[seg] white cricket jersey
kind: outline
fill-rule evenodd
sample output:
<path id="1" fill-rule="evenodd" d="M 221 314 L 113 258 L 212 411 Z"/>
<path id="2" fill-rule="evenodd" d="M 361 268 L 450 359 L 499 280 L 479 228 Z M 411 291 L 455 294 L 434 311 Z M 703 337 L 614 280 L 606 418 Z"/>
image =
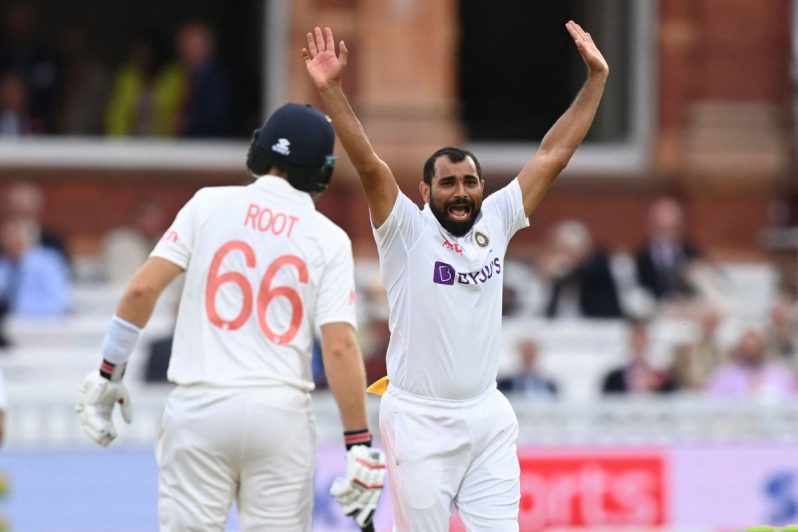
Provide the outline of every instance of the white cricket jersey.
<path id="1" fill-rule="evenodd" d="M 248 186 L 211 187 L 202 189 L 184 206 L 151 255 L 169 260 L 186 270 L 168 373 L 169 380 L 182 385 L 201 383 L 224 386 L 255 385 L 283 383 L 308 391 L 314 388 L 310 364 L 315 330 L 323 324 L 345 322 L 355 326 L 355 295 L 351 243 L 345 232 L 316 210 L 310 195 L 295 189 L 284 179 L 265 175 Z"/>
<path id="2" fill-rule="evenodd" d="M 524 211 L 520 186 L 516 179 L 484 200 L 480 214 L 471 230 L 463 237 L 455 237 L 442 228 L 427 205 L 422 211 L 401 191 L 387 220 L 374 232 L 379 252 L 382 278 L 388 294 L 390 339 L 387 356 L 387 372 L 392 384 L 405 391 L 424 396 L 451 399 L 464 399 L 476 396 L 495 384 L 500 350 L 502 292 L 505 253 L 509 241 L 516 231 L 530 225 Z"/>

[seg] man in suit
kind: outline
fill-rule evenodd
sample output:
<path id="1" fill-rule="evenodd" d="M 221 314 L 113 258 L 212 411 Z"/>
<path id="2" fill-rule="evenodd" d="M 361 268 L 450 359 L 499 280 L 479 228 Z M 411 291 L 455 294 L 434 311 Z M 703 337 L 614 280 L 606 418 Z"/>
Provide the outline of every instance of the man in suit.
<path id="1" fill-rule="evenodd" d="M 612 370 L 605 376 L 602 388 L 603 394 L 622 394 L 645 395 L 653 393 L 665 393 L 673 391 L 674 387 L 669 375 L 652 367 L 648 360 L 649 346 L 648 323 L 642 320 L 631 320 L 629 326 L 628 362 L 623 365 Z"/>
<path id="2" fill-rule="evenodd" d="M 590 233 L 586 226 L 577 220 L 566 220 L 559 223 L 550 234 L 549 252 L 541 265 L 542 274 L 549 278 L 549 295 L 544 314 L 550 318 L 568 316 L 601 319 L 621 318 L 623 314 L 618 293 L 617 285 L 612 272 L 609 258 L 603 250 L 595 246 Z"/>
<path id="3" fill-rule="evenodd" d="M 663 196 L 655 200 L 649 211 L 649 238 L 638 251 L 636 258 L 637 282 L 658 300 L 669 299 L 692 295 L 694 290 L 686 277 L 687 267 L 695 260 L 699 258 L 699 253 L 684 237 L 684 216 L 682 206 L 672 197 Z"/>
<path id="4" fill-rule="evenodd" d="M 517 350 L 520 360 L 521 368 L 515 375 L 497 380 L 497 386 L 500 391 L 528 398 L 555 398 L 558 393 L 558 388 L 555 382 L 543 376 L 538 369 L 538 362 L 539 348 L 537 343 L 530 339 L 523 339 L 517 343 Z"/>

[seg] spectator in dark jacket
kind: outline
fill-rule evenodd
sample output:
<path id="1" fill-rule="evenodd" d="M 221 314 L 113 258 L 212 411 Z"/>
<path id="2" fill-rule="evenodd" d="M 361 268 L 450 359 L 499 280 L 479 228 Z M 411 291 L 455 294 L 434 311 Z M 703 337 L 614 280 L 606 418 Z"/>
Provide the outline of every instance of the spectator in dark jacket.
<path id="1" fill-rule="evenodd" d="M 530 339 L 523 339 L 518 343 L 517 348 L 521 367 L 515 375 L 498 380 L 497 386 L 500 391 L 530 398 L 555 398 L 558 393 L 558 388 L 555 382 L 543 376 L 538 369 L 538 362 L 539 348 L 537 343 Z"/>
<path id="2" fill-rule="evenodd" d="M 575 220 L 567 220 L 558 224 L 550 235 L 547 253 L 541 264 L 541 274 L 548 279 L 549 291 L 548 301 L 544 310 L 547 318 L 573 316 L 588 318 L 619 318 L 623 316 L 616 283 L 611 270 L 610 261 L 606 253 L 594 245 L 589 231 L 582 223 Z"/>
<path id="3" fill-rule="evenodd" d="M 199 22 L 189 22 L 179 29 L 176 40 L 178 56 L 188 76 L 188 84 L 179 134 L 188 137 L 222 137 L 230 134 L 231 109 L 230 82 L 227 72 L 216 58 L 216 44 L 214 34 L 208 26 Z"/>
<path id="4" fill-rule="evenodd" d="M 699 256 L 697 249 L 688 242 L 684 234 L 684 216 L 682 206 L 672 197 L 660 197 L 652 204 L 649 214 L 649 237 L 636 254 L 636 266 L 638 283 L 652 294 L 657 300 L 670 299 L 693 295 L 694 289 L 687 278 L 688 268 Z"/>
<path id="5" fill-rule="evenodd" d="M 32 2 L 11 1 L 4 4 L 2 16 L 2 29 L 0 33 L 0 72 L 13 73 L 21 77 L 26 88 L 27 133 L 52 133 L 53 129 L 60 75 L 57 60 L 40 44 L 38 32 L 37 12 Z"/>
<path id="6" fill-rule="evenodd" d="M 674 390 L 674 386 L 668 374 L 652 367 L 648 359 L 649 353 L 649 344 L 648 323 L 641 320 L 632 320 L 629 326 L 629 345 L 627 349 L 628 361 L 623 365 L 610 371 L 605 377 L 602 388 L 603 394 L 619 394 L 642 395 L 670 392 Z"/>

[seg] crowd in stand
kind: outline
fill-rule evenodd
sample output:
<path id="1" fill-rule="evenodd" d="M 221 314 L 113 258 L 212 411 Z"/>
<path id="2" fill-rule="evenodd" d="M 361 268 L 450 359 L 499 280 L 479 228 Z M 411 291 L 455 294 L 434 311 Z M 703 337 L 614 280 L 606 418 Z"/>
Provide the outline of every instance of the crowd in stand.
<path id="1" fill-rule="evenodd" d="M 563 320 L 572 319 L 626 321 L 630 340 L 617 348 L 626 355 L 626 362 L 606 375 L 600 387 L 605 394 L 649 395 L 682 390 L 698 391 L 719 397 L 757 397 L 769 401 L 797 394 L 798 338 L 793 294 L 776 296 L 767 315 L 741 317 L 716 268 L 687 237 L 683 208 L 675 198 L 664 196 L 653 201 L 647 218 L 648 236 L 632 254 L 611 253 L 596 243 L 588 227 L 577 219 L 562 220 L 551 229 L 541 250 L 530 260 L 505 264 L 504 315 L 511 317 Z M 233 132 L 231 76 L 218 57 L 214 30 L 198 20 L 181 24 L 169 39 L 147 30 L 130 37 L 122 60 L 113 66 L 100 59 L 85 27 L 65 26 L 58 37 L 57 51 L 49 50 L 39 39 L 35 9 L 23 2 L 9 3 L 2 12 L 0 40 L 0 139 L 37 134 L 100 135 L 119 137 L 225 137 Z M 41 223 L 43 193 L 30 183 L 13 183 L 2 190 L 0 228 L 0 323 L 11 314 L 27 318 L 58 317 L 71 312 L 69 293 L 76 276 L 63 239 Z M 144 196 L 129 226 L 116 228 L 104 236 L 99 255 L 104 281 L 122 284 L 143 261 L 170 221 L 161 204 Z M 389 336 L 384 294 L 375 265 L 364 259 L 358 263 L 361 312 L 360 334 L 370 381 L 385 373 L 385 353 Z M 517 344 L 518 373 L 500 378 L 499 387 L 512 393 L 551 398 L 558 396 L 558 384 L 540 373 L 538 359 L 547 355 L 531 335 Z M 667 367 L 654 366 L 650 359 L 649 329 L 653 320 L 675 316 L 694 323 L 699 333 L 693 341 L 675 343 Z M 154 344 L 147 379 L 163 379 L 171 341 L 165 338 Z M 729 321 L 739 320 L 733 340 L 720 345 L 717 331 Z M 0 347 L 10 343 L 0 325 Z M 323 376 L 317 356 L 314 375 Z"/>
<path id="2" fill-rule="evenodd" d="M 40 220 L 43 204 L 43 193 L 32 184 L 21 182 L 8 187 L 0 202 L 3 214 L 0 230 L 0 314 L 12 313 L 24 316 L 38 317 L 63 315 L 67 311 L 70 282 L 69 260 L 63 240 L 59 235 L 42 227 Z M 0 335 L 0 345 L 9 343 L 4 335 Z"/>
<path id="3" fill-rule="evenodd" d="M 767 315 L 751 315 L 734 293 L 720 268 L 702 254 L 687 238 L 683 208 L 675 197 L 661 196 L 652 201 L 648 215 L 648 236 L 632 257 L 621 254 L 613 257 L 594 243 L 587 227 L 576 220 L 566 220 L 555 226 L 535 266 L 542 285 L 540 314 L 550 319 L 622 320 L 627 323 L 628 343 L 622 350 L 627 360 L 604 375 L 601 392 L 607 395 L 649 396 L 680 391 L 703 394 L 720 399 L 745 399 L 772 403 L 798 396 L 798 327 L 794 297 L 776 290 Z M 675 319 L 694 324 L 698 332 L 691 341 L 676 341 L 669 345 L 671 352 L 664 367 L 653 364 L 650 331 L 653 322 L 659 319 Z M 517 377 L 512 381 L 522 383 L 507 390 L 527 390 L 532 382 L 548 382 L 539 370 L 528 363 L 527 348 L 519 346 L 522 372 L 528 375 L 526 384 Z M 555 386 L 551 383 L 548 387 L 532 386 L 550 397 Z M 719 331 L 724 323 L 731 332 L 723 342 Z"/>
<path id="4" fill-rule="evenodd" d="M 68 26 L 61 29 L 56 52 L 41 44 L 37 28 L 37 11 L 26 3 L 12 3 L 3 12 L 0 51 L 0 139 L 40 134 L 178 137 L 202 138 L 231 136 L 234 127 L 231 109 L 233 100 L 230 74 L 218 59 L 215 34 L 211 27 L 199 21 L 186 22 L 178 28 L 171 43 L 154 31 L 142 31 L 129 39 L 124 59 L 117 65 L 106 64 L 96 53 L 96 47 L 86 27 Z"/>
<path id="5" fill-rule="evenodd" d="M 681 391 L 722 399 L 743 399 L 771 403 L 798 396 L 798 324 L 794 297 L 775 288 L 766 313 L 752 314 L 723 271 L 688 240 L 683 205 L 674 197 L 665 194 L 652 200 L 647 217 L 648 235 L 631 256 L 623 253 L 610 254 L 595 243 L 587 226 L 575 219 L 563 220 L 552 228 L 541 251 L 528 263 L 516 263 L 516 272 L 507 264 L 505 279 L 504 317 L 567 321 L 589 320 L 595 322 L 624 323 L 628 338 L 626 344 L 618 344 L 617 351 L 625 361 L 607 372 L 600 382 L 600 392 L 608 396 L 647 397 Z M 543 371 L 537 361 L 545 355 L 533 327 L 510 348 L 517 354 L 516 372 L 498 379 L 500 389 L 526 398 L 553 399 L 558 395 L 559 384 Z M 697 332 L 692 338 L 665 342 L 669 351 L 664 365 L 654 357 L 650 331 L 658 320 L 675 320 L 692 325 Z M 385 347 L 380 342 L 371 356 L 381 360 Z M 378 378 L 384 368 L 384 364 L 371 363 L 378 370 L 368 376 Z M 379 325 L 387 338 L 387 323 L 381 317 Z M 375 336 L 371 325 L 367 336 Z"/>
<path id="6" fill-rule="evenodd" d="M 629 341 L 616 347 L 624 362 L 606 373 L 601 383 L 601 392 L 608 395 L 646 396 L 684 391 L 731 399 L 747 398 L 773 402 L 798 395 L 798 334 L 794 298 L 776 293 L 766 315 L 752 316 L 718 295 L 712 275 L 722 275 L 686 238 L 683 208 L 673 197 L 661 197 L 652 202 L 648 217 L 649 234 L 633 258 L 609 254 L 594 243 L 587 226 L 575 220 L 563 220 L 552 229 L 543 248 L 532 263 L 507 263 L 505 317 L 565 321 L 573 319 L 625 324 Z M 7 184 L 0 197 L 3 215 L 0 227 L 0 316 L 14 315 L 27 319 L 60 317 L 72 312 L 69 294 L 76 277 L 63 237 L 42 224 L 44 197 L 40 188 L 26 181 Z M 142 197 L 129 224 L 109 231 L 102 240 L 97 260 L 101 266 L 100 280 L 113 284 L 124 283 L 145 259 L 171 220 L 160 203 L 151 197 Z M 375 262 L 364 258 L 357 262 L 361 340 L 369 380 L 375 380 L 385 374 L 385 354 L 389 337 L 385 295 Z M 506 392 L 530 398 L 557 398 L 559 386 L 540 369 L 539 360 L 545 354 L 531 329 L 514 347 L 518 358 L 515 373 L 500 376 L 498 386 Z M 652 363 L 650 330 L 655 320 L 673 318 L 691 322 L 697 332 L 691 340 L 672 342 L 666 365 Z M 144 378 L 149 381 L 164 380 L 172 338 L 167 337 L 154 340 Z M 721 342 L 720 328 L 733 322 L 734 335 Z M 314 373 L 324 387 L 319 356 L 314 357 Z M 9 345 L 7 336 L 0 333 L 0 346 Z"/>

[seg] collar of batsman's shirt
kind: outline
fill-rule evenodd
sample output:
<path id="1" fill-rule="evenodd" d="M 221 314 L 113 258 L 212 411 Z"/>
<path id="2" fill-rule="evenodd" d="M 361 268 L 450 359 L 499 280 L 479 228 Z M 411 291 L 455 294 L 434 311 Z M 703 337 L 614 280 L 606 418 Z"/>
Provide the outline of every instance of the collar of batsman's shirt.
<path id="1" fill-rule="evenodd" d="M 247 186 L 257 189 L 268 191 L 269 193 L 297 200 L 301 202 L 307 202 L 308 205 L 315 207 L 313 199 L 309 193 L 296 189 L 284 178 L 272 175 L 265 175 L 257 178 L 253 183 Z"/>

